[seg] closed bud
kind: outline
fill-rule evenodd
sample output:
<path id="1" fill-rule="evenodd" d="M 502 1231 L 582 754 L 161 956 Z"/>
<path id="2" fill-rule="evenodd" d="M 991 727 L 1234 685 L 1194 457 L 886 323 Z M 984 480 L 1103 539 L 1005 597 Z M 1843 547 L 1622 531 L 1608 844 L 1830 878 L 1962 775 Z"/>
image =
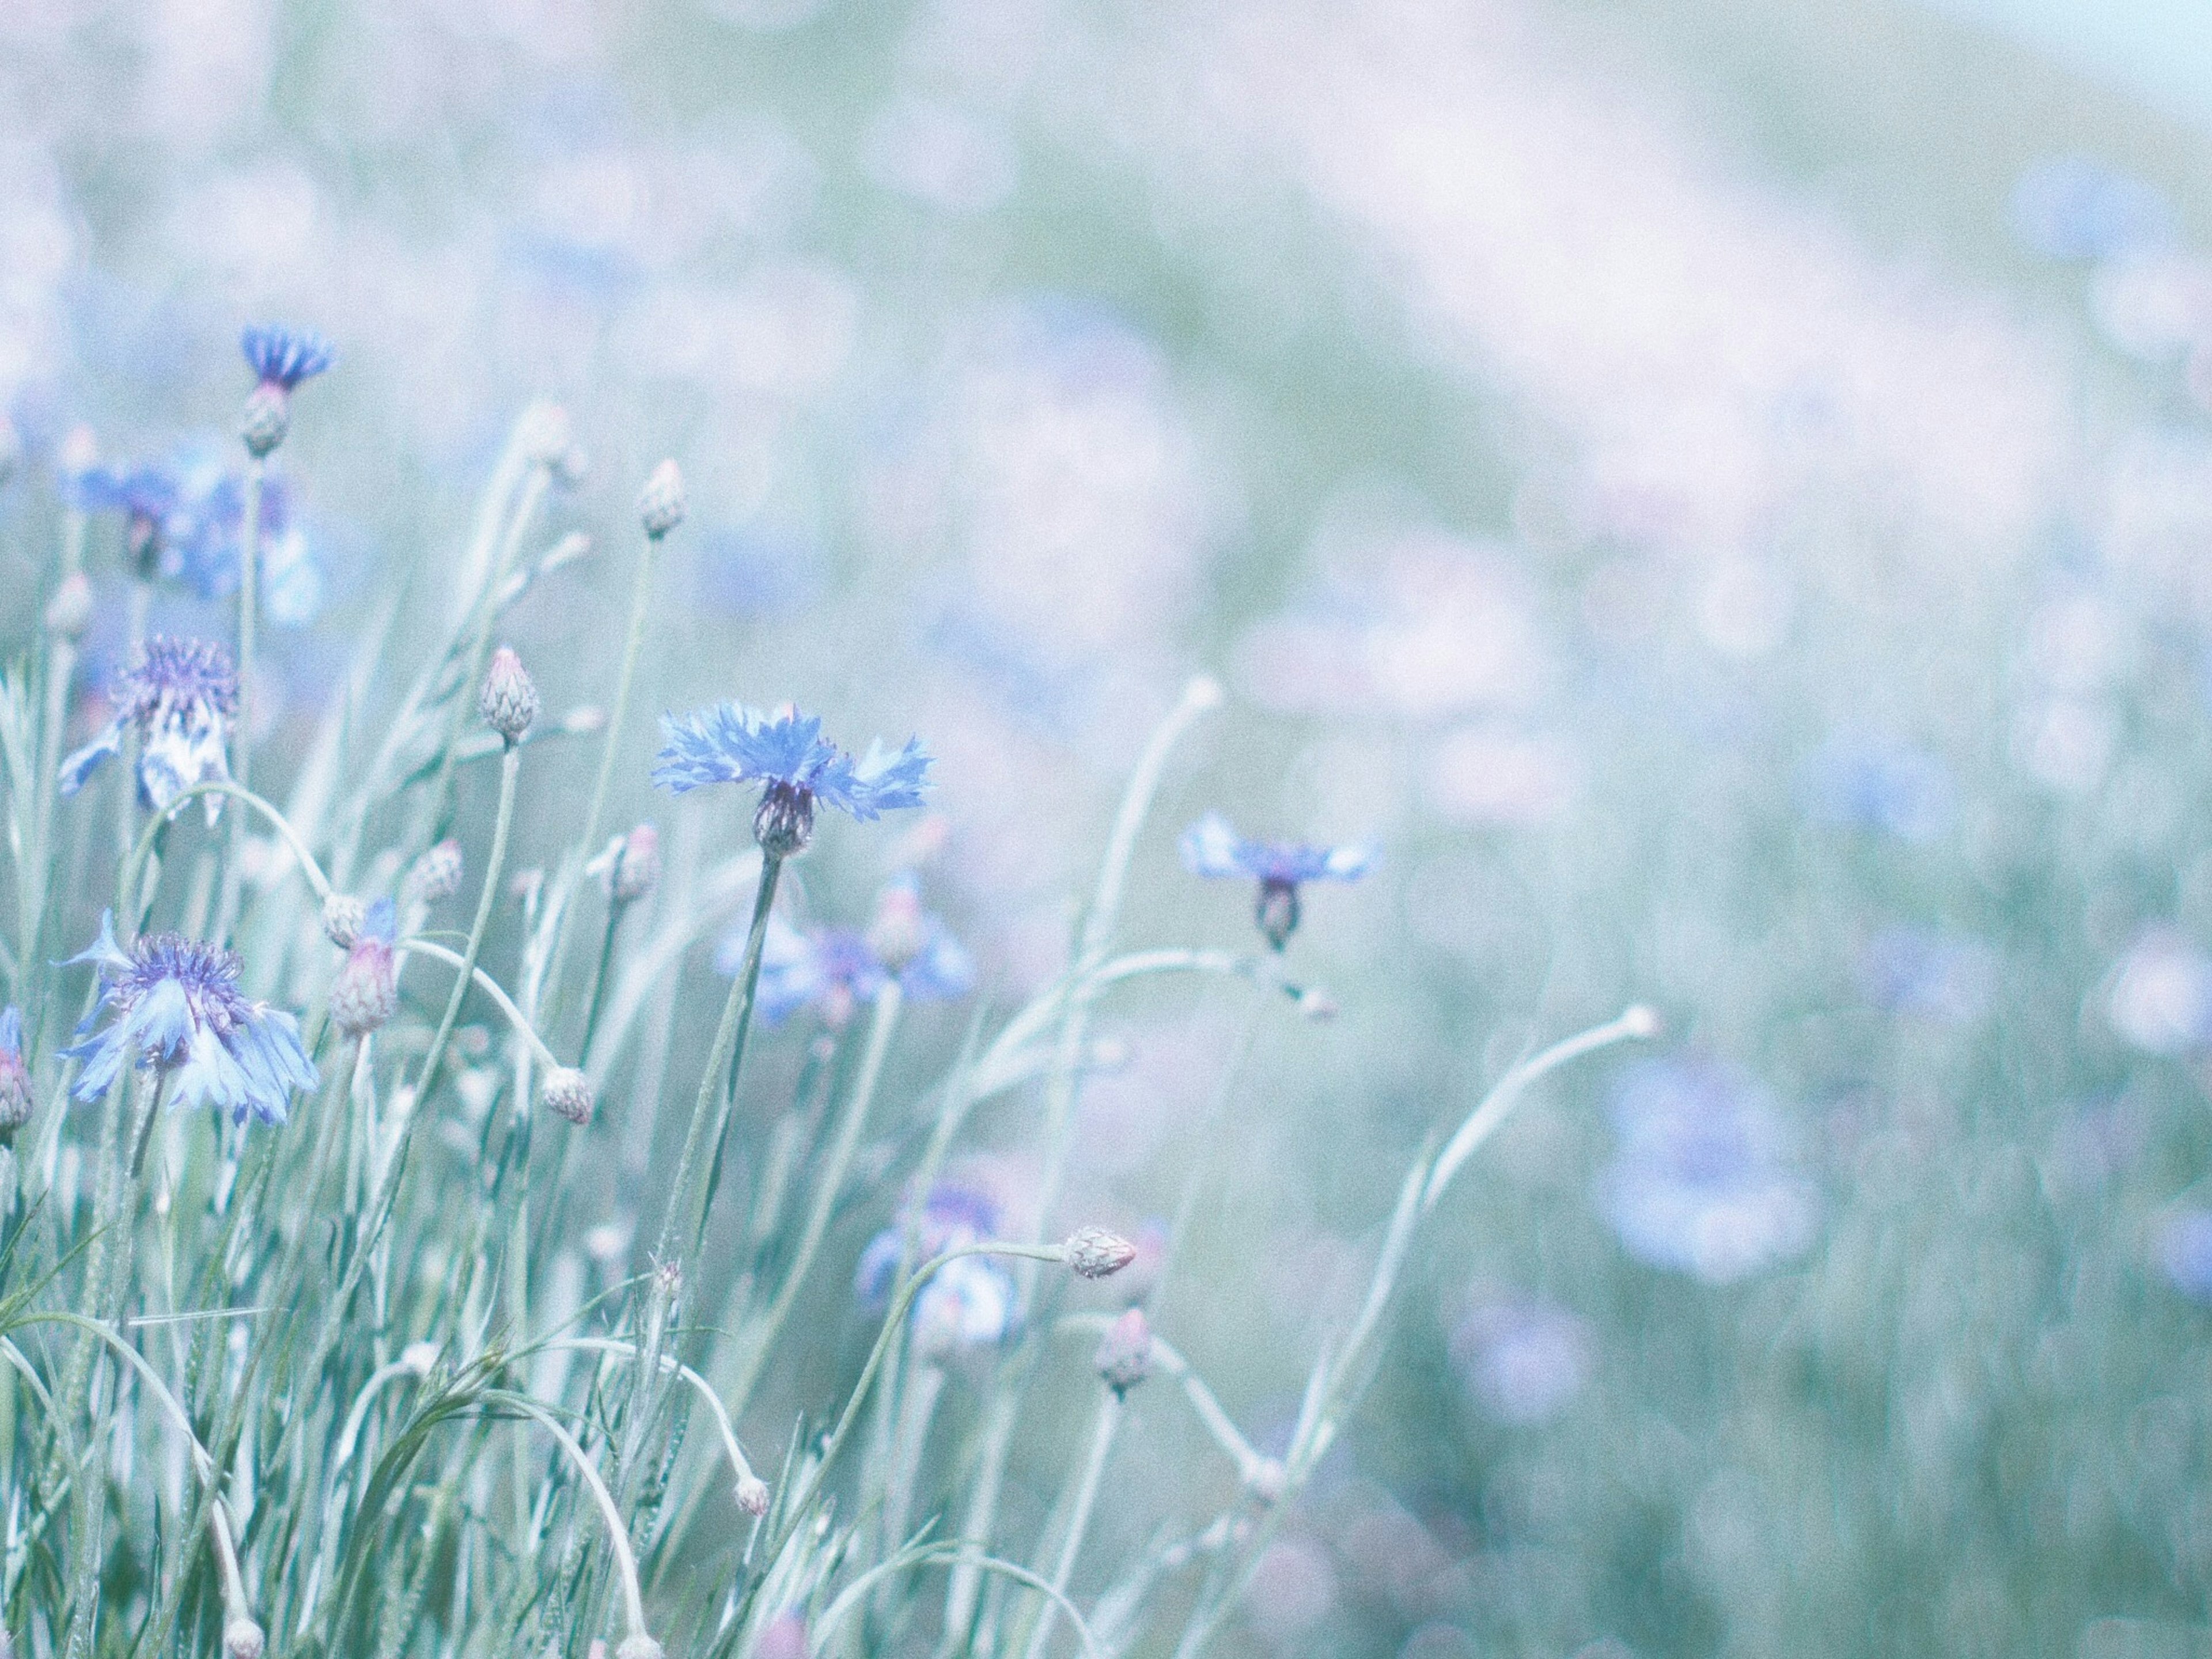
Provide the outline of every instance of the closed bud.
<path id="1" fill-rule="evenodd" d="M 1340 1012 L 1340 1006 L 1324 988 L 1312 985 L 1299 991 L 1296 998 L 1297 1012 L 1307 1020 L 1316 1023 L 1326 1023 L 1335 1018 Z"/>
<path id="2" fill-rule="evenodd" d="M 658 1641 L 643 1631 L 638 1631 L 624 1638 L 616 1647 L 616 1659 L 665 1659 L 665 1650 Z"/>
<path id="3" fill-rule="evenodd" d="M 660 462 L 650 475 L 639 496 L 637 506 L 641 524 L 647 536 L 658 541 L 683 522 L 688 505 L 681 471 L 672 459 Z"/>
<path id="4" fill-rule="evenodd" d="M 0 1137 L 9 1136 L 27 1124 L 33 1115 L 35 1103 L 28 1072 L 21 1050 L 19 1011 L 11 1006 L 0 1013 Z"/>
<path id="5" fill-rule="evenodd" d="M 479 712 L 484 720 L 510 748 L 519 742 L 537 718 L 540 701 L 536 688 L 514 650 L 503 646 L 494 652 L 479 695 Z"/>
<path id="6" fill-rule="evenodd" d="M 240 436 L 249 453 L 257 459 L 265 458 L 282 444 L 289 432 L 289 395 L 283 385 L 275 381 L 262 381 L 247 398 L 240 418 Z"/>
<path id="7" fill-rule="evenodd" d="M 580 1069 L 562 1066 L 549 1069 L 541 1085 L 540 1101 L 558 1116 L 578 1126 L 590 1123 L 593 1115 L 596 1098 L 589 1078 Z"/>
<path id="8" fill-rule="evenodd" d="M 1093 1359 L 1102 1380 L 1118 1395 L 1124 1395 L 1148 1376 L 1152 1357 L 1152 1334 L 1142 1309 L 1132 1307 L 1109 1325 Z"/>
<path id="9" fill-rule="evenodd" d="M 436 1364 L 440 1352 L 439 1344 L 428 1340 L 419 1340 L 407 1345 L 399 1356 L 399 1364 L 416 1376 L 428 1376 Z"/>
<path id="10" fill-rule="evenodd" d="M 325 900 L 322 914 L 323 930 L 331 944 L 342 949 L 350 949 L 359 935 L 367 911 L 367 902 L 357 896 L 332 891 Z"/>
<path id="11" fill-rule="evenodd" d="M 249 1616 L 240 1615 L 228 1621 L 223 1628 L 222 1644 L 225 1659 L 260 1659 L 265 1649 L 265 1637 L 261 1626 Z"/>
<path id="12" fill-rule="evenodd" d="M 1258 1456 L 1243 1472 L 1243 1485 L 1261 1502 L 1271 1504 L 1279 1501 L 1287 1486 L 1287 1471 L 1280 1460 L 1269 1456 Z"/>
<path id="13" fill-rule="evenodd" d="M 57 586 L 49 599 L 44 615 L 44 625 L 52 635 L 71 641 L 80 639 L 89 627 L 95 605 L 90 580 L 81 572 L 73 572 Z"/>
<path id="14" fill-rule="evenodd" d="M 1086 1226 L 1072 1234 L 1061 1247 L 1067 1264 L 1077 1275 L 1091 1279 L 1106 1279 L 1127 1267 L 1137 1254 L 1134 1245 L 1125 1238 L 1101 1228 Z"/>
<path id="15" fill-rule="evenodd" d="M 356 1040 L 382 1028 L 392 1017 L 398 1007 L 395 949 L 389 925 L 389 900 L 380 902 L 387 921 L 381 929 L 367 923 L 358 931 L 331 985 L 329 1001 L 330 1019 L 343 1035 Z"/>
<path id="16" fill-rule="evenodd" d="M 738 1480 L 736 1491 L 736 1503 L 743 1512 L 756 1518 L 765 1516 L 770 1505 L 771 1492 L 768 1484 L 757 1475 L 748 1474 Z"/>
<path id="17" fill-rule="evenodd" d="M 599 878 L 610 899 L 617 904 L 630 904 L 648 896 L 659 883 L 662 872 L 658 830 L 652 823 L 640 823 L 624 834 L 616 836 L 586 868 Z"/>
<path id="18" fill-rule="evenodd" d="M 411 897 L 425 903 L 434 903 L 454 896 L 460 889 L 464 871 L 463 854 L 458 841 L 449 837 L 438 842 L 421 855 L 406 882 Z"/>

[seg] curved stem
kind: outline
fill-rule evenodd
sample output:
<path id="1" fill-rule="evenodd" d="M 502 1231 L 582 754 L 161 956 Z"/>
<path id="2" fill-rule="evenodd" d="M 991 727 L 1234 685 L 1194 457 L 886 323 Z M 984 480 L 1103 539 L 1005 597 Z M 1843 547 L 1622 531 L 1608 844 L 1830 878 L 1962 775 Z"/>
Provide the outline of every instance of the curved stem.
<path id="1" fill-rule="evenodd" d="M 647 1636 L 637 1565 L 625 1525 L 601 1474 L 580 1444 L 554 1414 L 529 1396 L 507 1390 L 486 1390 L 483 1397 L 487 1402 L 500 1404 L 526 1415 L 548 1431 L 578 1470 L 599 1509 L 607 1528 L 623 1599 L 627 1635 L 631 1638 Z"/>
<path id="2" fill-rule="evenodd" d="M 740 1416 L 797 1299 L 828 1227 L 860 1140 L 902 1005 L 902 990 L 896 978 L 891 978 L 879 995 L 860 1069 L 817 1183 L 813 1200 L 795 1251 L 769 1310 L 759 1327 L 744 1334 L 745 1354 L 732 1391 L 734 1409 Z"/>
<path id="3" fill-rule="evenodd" d="M 735 1432 L 732 1414 L 704 1376 L 668 1353 L 660 1356 L 660 1370 L 678 1375 L 705 1401 L 715 1419 L 726 1455 L 732 1468 L 742 1506 L 746 1488 L 760 1479 L 753 1469 Z M 635 1345 L 612 1339 L 574 1338 L 554 1340 L 539 1345 L 542 1349 L 583 1351 L 617 1354 L 635 1359 L 639 1351 Z"/>
<path id="4" fill-rule="evenodd" d="M 459 972 L 440 1024 L 416 1076 L 413 1094 L 417 1110 L 427 1102 L 429 1089 L 434 1086 L 467 992 L 474 979 L 477 961 L 491 913 L 496 902 L 512 825 L 520 761 L 520 749 L 509 744 L 503 757 L 499 798 L 493 840 L 477 905 L 464 953 L 458 964 Z"/>
<path id="5" fill-rule="evenodd" d="M 878 1579 L 913 1566 L 951 1563 L 1009 1577 L 1050 1596 L 1056 1607 L 1065 1612 L 1086 1654 L 1103 1659 L 1104 1652 L 1081 1613 L 1067 1597 L 1041 1576 L 1010 1562 L 984 1554 L 975 1547 L 949 1544 L 902 1553 L 857 1577 L 837 1597 L 814 1624 L 811 1651 L 817 1656 L 830 1651 L 829 1632 L 853 1610 Z"/>
<path id="6" fill-rule="evenodd" d="M 233 798 L 264 817 L 286 842 L 319 901 L 328 899 L 332 890 L 327 877 L 283 812 L 273 805 L 233 780 L 210 780 L 191 786 L 175 797 L 169 811 L 149 818 L 131 849 L 118 884 L 118 903 L 128 913 L 144 866 L 161 833 L 178 809 L 192 799 L 210 795 Z"/>
<path id="7" fill-rule="evenodd" d="M 514 1030 L 528 1042 L 534 1054 L 548 1067 L 559 1067 L 560 1061 L 499 982 L 481 968 L 470 967 L 473 985 L 486 993 L 504 1014 Z M 437 942 L 420 936 L 410 936 L 398 942 L 395 951 L 423 955 L 459 969 L 468 965 L 465 957 Z"/>
<path id="8" fill-rule="evenodd" d="M 1090 1448 L 1079 1481 L 1068 1528 L 1049 1586 L 1055 1598 L 1043 1607 L 1025 1651 L 1025 1659 L 1045 1659 L 1054 1625 L 1083 1542 L 1124 1407 L 1121 1393 L 1108 1388 L 1095 1421 Z"/>
<path id="9" fill-rule="evenodd" d="M 689 1240 L 684 1254 L 696 1254 L 705 1231 L 712 1190 L 707 1170 L 693 1174 L 708 1137 L 710 1119 L 717 1155 L 731 1109 L 726 1105 L 718 1108 L 725 1071 L 730 1073 L 730 1099 L 733 1103 L 737 1069 L 741 1066 L 744 1041 L 754 1002 L 766 930 L 782 860 L 764 854 L 744 958 L 728 995 L 701 1080 L 692 1117 L 672 1183 L 657 1254 L 668 1261 L 678 1236 L 679 1218 L 690 1216 L 682 1235 Z M 695 1206 L 690 1200 L 695 1178 L 700 1188 Z"/>

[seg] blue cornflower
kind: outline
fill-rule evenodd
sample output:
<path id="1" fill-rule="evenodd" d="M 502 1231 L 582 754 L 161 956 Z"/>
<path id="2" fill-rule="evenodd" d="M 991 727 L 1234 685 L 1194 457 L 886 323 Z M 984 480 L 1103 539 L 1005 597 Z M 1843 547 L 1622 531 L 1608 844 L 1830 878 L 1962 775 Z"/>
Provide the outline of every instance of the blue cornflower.
<path id="1" fill-rule="evenodd" d="M 329 340 L 318 332 L 266 324 L 251 325 L 243 330 L 240 344 L 244 356 L 262 386 L 273 386 L 287 394 L 302 381 L 327 371 L 334 363 L 337 353 Z"/>
<path id="2" fill-rule="evenodd" d="M 1366 845 L 1334 847 L 1241 838 L 1221 814 L 1211 811 L 1187 830 L 1180 843 L 1183 862 L 1193 872 L 1208 878 L 1247 878 L 1261 884 L 1255 904 L 1255 924 L 1273 949 L 1281 951 L 1300 920 L 1299 885 L 1316 880 L 1352 881 L 1370 871 L 1377 854 Z"/>
<path id="3" fill-rule="evenodd" d="M 988 1348 L 1005 1340 L 1019 1324 L 1018 1294 L 1013 1277 L 1000 1261 L 986 1257 L 964 1257 L 943 1267 L 917 1297 L 909 1324 L 919 1352 L 927 1359 L 944 1358 L 957 1350 Z M 998 1235 L 1000 1221 L 1000 1206 L 986 1194 L 946 1182 L 932 1187 L 919 1217 L 917 1265 L 948 1250 L 982 1243 Z M 888 1304 L 905 1243 L 902 1227 L 896 1224 L 879 1231 L 865 1249 L 855 1274 L 855 1294 L 864 1310 L 881 1313 Z"/>
<path id="4" fill-rule="evenodd" d="M 684 717 L 663 716 L 665 745 L 652 772 L 653 781 L 677 794 L 713 783 L 755 782 L 763 786 L 754 827 L 757 842 L 769 857 L 786 857 L 803 848 L 811 837 L 816 804 L 822 801 L 865 822 L 884 812 L 920 805 L 930 759 L 915 738 L 896 754 L 887 754 L 876 741 L 860 762 L 820 736 L 820 720 L 788 708 L 773 715 L 730 701 Z"/>
<path id="5" fill-rule="evenodd" d="M 113 690 L 115 717 L 93 741 L 64 759 L 58 787 L 64 797 L 75 795 L 102 760 L 120 751 L 126 730 L 135 726 L 142 742 L 138 781 L 142 799 L 152 811 L 166 812 L 182 792 L 199 782 L 229 779 L 224 744 L 228 721 L 237 706 L 238 681 L 229 657 L 222 647 L 207 641 L 157 636 L 145 642 L 138 662 L 121 676 Z M 213 822 L 220 813 L 221 798 L 210 795 L 206 803 L 208 820 Z"/>
<path id="6" fill-rule="evenodd" d="M 33 1098 L 23 1053 L 20 1008 L 11 1005 L 0 1011 L 0 1138 L 10 1135 L 27 1123 L 33 1114 Z"/>
<path id="7" fill-rule="evenodd" d="M 268 1124 L 285 1122 L 291 1091 L 312 1088 L 317 1079 L 292 1014 L 245 998 L 239 988 L 241 962 L 234 951 L 171 932 L 140 937 L 126 953 L 115 944 L 111 914 L 103 913 L 100 939 L 70 964 L 91 963 L 99 969 L 100 1000 L 76 1033 L 81 1042 L 62 1052 L 85 1063 L 73 1092 L 82 1102 L 100 1097 L 129 1066 L 144 1066 L 159 1072 L 173 1106 L 210 1104 L 243 1123 L 249 1114 Z M 113 1016 L 102 1029 L 93 1030 L 103 1010 Z"/>
<path id="8" fill-rule="evenodd" d="M 125 468 L 98 465 L 67 475 L 63 486 L 72 506 L 83 512 L 118 511 L 125 515 L 126 554 L 141 579 L 150 579 L 165 547 L 184 489 L 175 470 L 164 464 L 148 463 Z"/>
<path id="9" fill-rule="evenodd" d="M 918 1001 L 951 1000 L 972 988 L 975 975 L 972 957 L 934 915 L 918 914 L 908 939 L 907 928 L 892 929 L 883 925 L 895 907 L 885 902 L 867 932 L 825 925 L 797 929 L 772 915 L 763 943 L 756 1006 L 762 1020 L 775 1026 L 805 1007 L 813 1006 L 831 1027 L 842 1027 L 858 1006 L 873 1003 L 894 978 L 907 999 Z M 746 936 L 741 927 L 726 935 L 716 951 L 716 967 L 733 975 L 742 964 Z"/>

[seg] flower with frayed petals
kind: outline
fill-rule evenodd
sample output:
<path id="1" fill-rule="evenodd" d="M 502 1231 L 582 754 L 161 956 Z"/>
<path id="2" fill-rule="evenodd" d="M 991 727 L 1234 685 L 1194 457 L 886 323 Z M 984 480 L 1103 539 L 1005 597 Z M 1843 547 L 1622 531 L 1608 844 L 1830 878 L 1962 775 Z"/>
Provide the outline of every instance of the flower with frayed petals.
<path id="1" fill-rule="evenodd" d="M 227 651 L 208 641 L 156 636 L 144 643 L 138 662 L 120 678 L 114 689 L 115 717 L 94 739 L 62 761 L 58 788 L 64 798 L 76 793 L 101 761 L 120 751 L 126 730 L 135 727 L 142 742 L 138 781 L 142 799 L 149 810 L 165 813 L 185 790 L 199 783 L 229 779 L 225 747 L 228 721 L 238 705 L 238 679 Z M 222 811 L 219 795 L 206 799 L 206 817 L 211 824 Z"/>
<path id="2" fill-rule="evenodd" d="M 12 1005 L 0 1011 L 0 1136 L 9 1135 L 27 1124 L 33 1114 L 34 1099 L 23 1054 L 20 1010 Z"/>
<path id="3" fill-rule="evenodd" d="M 763 787 L 754 828 L 759 845 L 771 856 L 785 857 L 804 848 L 811 837 L 816 804 L 825 803 L 861 821 L 872 821 L 883 812 L 920 805 L 930 760 L 916 738 L 892 755 L 874 742 L 860 762 L 820 736 L 820 720 L 788 708 L 772 715 L 735 702 L 725 702 L 683 718 L 663 717 L 665 744 L 652 774 L 653 782 L 678 794 L 708 784 L 751 782 Z"/>
<path id="4" fill-rule="evenodd" d="M 127 1069 L 142 1065 L 162 1073 L 171 1103 L 179 1108 L 205 1103 L 228 1111 L 239 1124 L 251 1115 L 272 1125 L 286 1121 L 291 1092 L 313 1087 L 317 1079 L 293 1015 L 246 998 L 240 990 L 240 960 L 234 951 L 170 932 L 140 937 L 126 953 L 114 940 L 111 915 L 104 913 L 99 939 L 70 963 L 92 963 L 99 970 L 99 1001 L 76 1034 L 82 1041 L 62 1052 L 84 1063 L 73 1092 L 82 1102 L 99 1098 Z M 106 1026 L 94 1030 L 103 1012 L 112 1016 Z"/>
<path id="5" fill-rule="evenodd" d="M 1366 874 L 1375 863 L 1375 850 L 1365 845 L 1334 847 L 1242 838 L 1218 812 L 1210 812 L 1187 830 L 1180 842 L 1182 861 L 1194 873 L 1208 878 L 1244 878 L 1261 884 L 1255 920 L 1273 949 L 1281 950 L 1298 924 L 1300 910 L 1298 888 L 1304 883 L 1320 880 L 1352 881 Z"/>
<path id="6" fill-rule="evenodd" d="M 251 325 L 243 330 L 240 341 L 242 353 L 261 384 L 275 386 L 288 392 L 302 381 L 329 370 L 337 356 L 329 339 L 313 331 L 264 324 Z"/>

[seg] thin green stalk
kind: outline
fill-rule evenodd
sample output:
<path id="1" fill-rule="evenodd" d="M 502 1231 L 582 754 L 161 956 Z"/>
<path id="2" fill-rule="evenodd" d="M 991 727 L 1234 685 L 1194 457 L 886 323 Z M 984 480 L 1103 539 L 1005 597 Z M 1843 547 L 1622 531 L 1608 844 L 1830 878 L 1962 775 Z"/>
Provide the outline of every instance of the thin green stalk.
<path id="1" fill-rule="evenodd" d="M 239 703 L 234 734 L 232 773 L 241 790 L 251 791 L 258 623 L 258 548 L 265 471 L 265 459 L 250 454 L 246 468 L 240 558 L 239 647 L 238 650 Z M 228 836 L 221 907 L 218 912 L 217 937 L 227 937 L 236 921 L 241 899 L 246 824 L 241 817 L 234 817 Z"/>
<path id="2" fill-rule="evenodd" d="M 1095 1420 L 1091 1444 L 1079 1479 L 1067 1530 L 1051 1580 L 1052 1596 L 1042 1607 L 1025 1650 L 1025 1659 L 1045 1659 L 1059 1609 L 1087 1530 L 1110 1450 L 1123 1413 L 1124 1401 L 1121 1391 L 1108 1388 Z"/>
<path id="3" fill-rule="evenodd" d="M 520 757 L 519 747 L 509 742 L 504 751 L 494 835 L 478 902 L 453 988 L 431 1043 L 416 1073 L 412 1093 L 417 1114 L 428 1103 L 429 1091 L 434 1085 L 463 1005 L 474 981 L 477 961 L 492 912 L 497 901 L 512 826 Z M 411 1113 L 407 1132 L 411 1130 L 416 1115 Z"/>
<path id="4" fill-rule="evenodd" d="M 710 1119 L 714 1152 L 717 1158 L 730 1114 L 729 1105 L 718 1105 L 725 1071 L 730 1074 L 732 1097 L 755 998 L 767 925 L 780 873 L 781 859 L 764 854 L 743 962 L 728 995 L 701 1079 L 693 1114 L 669 1193 L 657 1254 L 665 1263 L 679 1259 L 672 1253 L 678 1236 L 689 1240 L 683 1256 L 695 1255 L 703 1238 L 712 1194 L 708 1170 L 695 1171 L 708 1138 Z M 690 1195 L 695 1180 L 700 1189 L 694 1203 Z M 678 1233 L 679 1218 L 688 1217 L 688 1222 Z"/>
<path id="5" fill-rule="evenodd" d="M 654 574 L 662 537 L 648 535 L 638 559 L 633 586 L 630 612 L 620 672 L 604 737 L 603 751 L 578 848 L 587 858 L 596 848 L 620 751 L 620 743 L 649 617 Z"/>
<path id="6" fill-rule="evenodd" d="M 827 1229 L 858 1146 L 902 1006 L 902 990 L 897 980 L 891 977 L 878 997 L 861 1067 L 817 1180 L 811 1205 L 797 1247 L 773 1303 L 762 1322 L 744 1332 L 745 1351 L 731 1391 L 732 1411 L 740 1417 L 798 1297 Z"/>

